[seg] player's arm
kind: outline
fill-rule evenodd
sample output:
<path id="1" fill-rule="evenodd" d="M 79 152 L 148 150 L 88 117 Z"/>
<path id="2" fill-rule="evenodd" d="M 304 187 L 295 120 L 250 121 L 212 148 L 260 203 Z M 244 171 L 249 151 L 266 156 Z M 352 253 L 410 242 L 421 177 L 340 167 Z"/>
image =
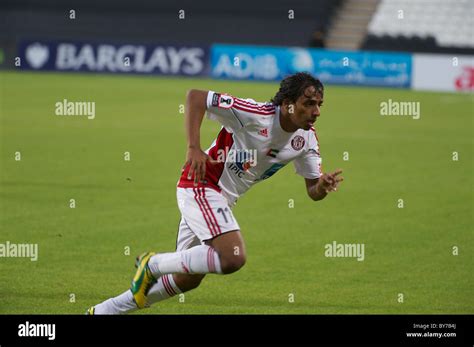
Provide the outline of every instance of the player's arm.
<path id="1" fill-rule="evenodd" d="M 187 140 L 187 145 L 186 165 L 190 165 L 188 176 L 188 180 L 194 176 L 194 182 L 196 183 L 205 178 L 206 162 L 212 159 L 201 149 L 200 138 L 200 129 L 207 107 L 207 101 L 208 91 L 205 91 L 192 89 L 187 92 L 185 112 L 185 124 Z"/>
<path id="2" fill-rule="evenodd" d="M 305 178 L 305 181 L 308 195 L 312 200 L 317 201 L 324 199 L 328 193 L 333 191 L 337 191 L 337 187 L 339 183 L 343 181 L 343 177 L 337 176 L 343 172 L 339 169 L 332 173 L 328 173 L 324 174 L 320 177 L 315 179 L 309 179 Z"/>

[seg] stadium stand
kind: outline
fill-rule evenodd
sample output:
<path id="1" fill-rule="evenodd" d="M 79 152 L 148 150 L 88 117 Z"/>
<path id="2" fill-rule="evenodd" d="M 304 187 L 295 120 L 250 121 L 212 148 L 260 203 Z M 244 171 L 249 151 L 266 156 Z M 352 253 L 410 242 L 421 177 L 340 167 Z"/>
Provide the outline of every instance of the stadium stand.
<path id="1" fill-rule="evenodd" d="M 368 34 L 362 46 L 363 49 L 441 53 L 460 53 L 470 54 L 474 53 L 474 1 L 470 0 L 381 0 L 378 5 L 368 27 Z"/>
<path id="2" fill-rule="evenodd" d="M 338 8 L 335 14 L 326 39 L 326 48 L 336 49 L 353 50 L 359 49 L 367 33 L 367 27 L 375 11 L 379 0 L 345 0 Z"/>
<path id="3" fill-rule="evenodd" d="M 178 0 L 171 2 L 136 0 L 132 2 L 125 0 L 72 0 L 65 5 L 63 1 L 57 0 L 1 0 L 0 5 L 0 40 L 29 38 L 68 39 L 129 40 L 133 42 L 163 42 L 200 43 L 204 44 L 217 42 L 222 43 L 257 44 L 308 46 L 315 31 L 320 30 L 325 31 L 330 24 L 332 16 L 341 0 L 320 0 L 314 1 L 296 0 L 259 0 L 244 0 L 224 2 L 209 1 Z M 68 19 L 71 8 L 76 11 L 76 19 Z M 179 9 L 184 9 L 184 20 L 178 19 Z M 296 20 L 289 19 L 291 9 Z"/>
<path id="4" fill-rule="evenodd" d="M 324 47 L 333 49 L 397 51 L 470 54 L 474 53 L 474 0 L 278 0 L 243 0 L 230 2 L 182 0 L 169 1 L 129 0 L 71 0 L 66 3 L 60 0 L 1 0 L 0 5 L 0 45 L 8 52 L 13 52 L 18 42 L 25 39 L 74 40 L 149 43 L 159 43 L 206 44 L 217 43 Z M 183 20 L 178 17 L 180 8 L 185 10 Z M 75 10 L 75 19 L 69 19 L 70 10 Z M 289 11 L 293 11 L 295 20 L 291 20 Z M 400 9 L 403 13 L 400 19 Z"/>

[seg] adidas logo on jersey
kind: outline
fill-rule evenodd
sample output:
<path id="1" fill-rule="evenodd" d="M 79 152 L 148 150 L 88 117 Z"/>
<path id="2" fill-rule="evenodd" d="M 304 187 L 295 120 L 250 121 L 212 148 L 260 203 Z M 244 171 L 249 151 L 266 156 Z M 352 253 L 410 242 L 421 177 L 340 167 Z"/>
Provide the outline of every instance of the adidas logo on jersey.
<path id="1" fill-rule="evenodd" d="M 259 129 L 258 134 L 265 137 L 268 137 L 268 129 L 266 128 L 260 130 Z"/>

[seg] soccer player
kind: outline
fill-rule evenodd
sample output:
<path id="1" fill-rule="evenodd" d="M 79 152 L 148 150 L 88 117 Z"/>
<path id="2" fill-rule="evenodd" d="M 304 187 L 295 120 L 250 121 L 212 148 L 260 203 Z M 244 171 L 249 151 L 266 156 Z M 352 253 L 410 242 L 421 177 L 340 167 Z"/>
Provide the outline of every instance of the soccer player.
<path id="1" fill-rule="evenodd" d="M 304 178 L 309 197 L 316 201 L 324 199 L 328 193 L 335 191 L 343 178 L 339 176 L 342 171 L 338 170 L 332 173 L 322 173 L 318 139 L 313 125 L 319 116 L 324 94 L 324 87 L 319 80 L 306 73 L 297 73 L 281 81 L 279 90 L 270 102 L 262 103 L 212 91 L 191 90 L 187 93 L 185 119 L 188 146 L 186 160 L 177 187 L 177 200 L 181 215 L 175 252 L 165 253 L 146 252 L 137 258 L 137 270 L 129 290 L 88 309 L 87 314 L 122 314 L 146 307 L 152 304 L 198 287 L 206 274 L 229 274 L 239 270 L 246 262 L 245 245 L 237 222 L 231 209 L 239 197 L 256 183 L 269 178 L 288 163 L 293 161 L 296 172 Z M 222 127 L 216 139 L 206 151 L 201 150 L 200 127 L 206 110 L 208 118 L 220 122 Z"/>

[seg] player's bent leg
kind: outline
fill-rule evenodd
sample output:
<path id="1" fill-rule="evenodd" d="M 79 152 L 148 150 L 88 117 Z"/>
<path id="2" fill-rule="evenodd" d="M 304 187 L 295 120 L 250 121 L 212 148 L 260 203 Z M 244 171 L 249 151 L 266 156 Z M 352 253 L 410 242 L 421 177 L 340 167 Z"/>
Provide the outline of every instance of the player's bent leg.
<path id="1" fill-rule="evenodd" d="M 237 271 L 244 266 L 246 259 L 246 252 L 244 240 L 239 230 L 233 230 L 220 235 L 206 242 L 209 245 L 217 251 L 220 260 L 222 272 L 224 274 L 229 274 Z"/>
<path id="2" fill-rule="evenodd" d="M 244 241 L 239 230 L 227 232 L 207 241 L 207 245 L 196 246 L 179 252 L 159 254 L 145 253 L 137 261 L 138 268 L 132 285 L 132 289 L 115 298 L 110 299 L 103 303 L 95 306 L 95 314 L 118 314 L 131 312 L 138 308 L 143 308 L 154 303 L 195 288 L 200 284 L 206 273 L 217 273 L 230 274 L 240 269 L 246 263 L 246 253 Z"/>
<path id="3" fill-rule="evenodd" d="M 228 206 L 227 200 L 218 192 L 212 189 L 188 189 L 178 188 L 177 193 L 178 204 L 182 215 L 179 227 L 176 252 L 154 254 L 150 252 L 142 255 L 137 262 L 138 268 L 133 280 L 131 289 L 118 297 L 109 300 L 108 308 L 103 310 L 101 303 L 95 307 L 95 313 L 107 312 L 112 313 L 122 313 L 129 312 L 137 307 L 142 308 L 153 303 L 195 288 L 199 285 L 204 275 L 209 273 L 228 274 L 235 272 L 245 264 L 246 258 L 245 246 L 237 222 Z"/>
<path id="4" fill-rule="evenodd" d="M 158 253 L 150 258 L 147 265 L 152 275 L 157 278 L 166 274 L 197 274 L 222 273 L 219 257 L 216 251 L 213 247 L 206 245 L 200 245 L 182 251 L 167 253 Z"/>
<path id="5" fill-rule="evenodd" d="M 140 265 L 135 278 L 144 280 L 139 283 L 140 287 L 145 287 L 149 281 L 167 274 L 207 274 L 209 273 L 226 274 L 234 272 L 241 268 L 245 263 L 246 259 L 246 253 L 243 239 L 239 230 L 232 230 L 224 233 L 218 236 L 208 240 L 205 244 L 193 247 L 182 251 L 170 253 L 159 253 L 152 256 Z M 138 304 L 145 301 L 146 290 L 135 290 L 134 296 Z M 144 276 L 139 273 L 140 269 L 146 273 Z"/>

